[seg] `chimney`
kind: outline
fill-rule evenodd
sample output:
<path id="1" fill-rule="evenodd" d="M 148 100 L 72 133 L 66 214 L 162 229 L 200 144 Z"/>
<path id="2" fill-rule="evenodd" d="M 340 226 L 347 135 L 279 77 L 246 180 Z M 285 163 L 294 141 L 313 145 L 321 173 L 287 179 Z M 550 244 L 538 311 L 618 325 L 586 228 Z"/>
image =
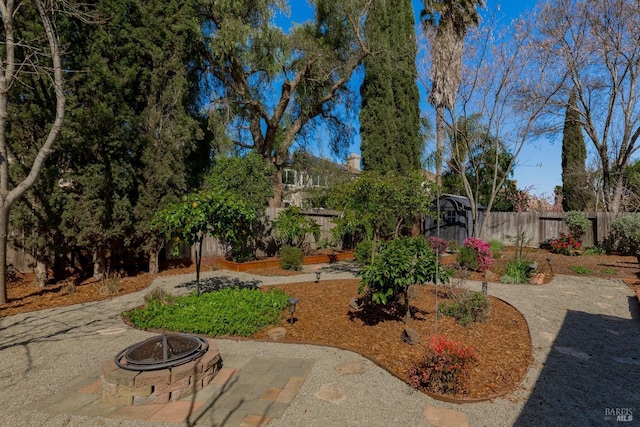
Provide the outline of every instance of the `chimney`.
<path id="1" fill-rule="evenodd" d="M 347 167 L 350 171 L 356 173 L 360 172 L 360 164 L 361 156 L 354 153 L 350 153 L 347 157 L 346 159 Z"/>

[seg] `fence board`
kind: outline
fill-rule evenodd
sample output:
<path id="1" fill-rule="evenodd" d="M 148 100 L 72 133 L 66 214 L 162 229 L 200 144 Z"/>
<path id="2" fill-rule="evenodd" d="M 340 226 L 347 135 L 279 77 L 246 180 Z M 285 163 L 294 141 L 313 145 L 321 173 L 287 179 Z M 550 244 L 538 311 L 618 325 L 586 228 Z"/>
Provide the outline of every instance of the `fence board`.
<path id="1" fill-rule="evenodd" d="M 558 237 L 563 232 L 568 233 L 569 229 L 564 222 L 565 213 L 551 212 L 525 212 L 521 213 L 493 212 L 485 218 L 485 226 L 482 238 L 487 241 L 492 240 L 497 240 L 505 244 L 514 244 L 513 238 L 519 233 L 524 233 L 526 246 L 537 246 L 546 240 Z M 586 212 L 585 214 L 592 224 L 590 229 L 583 238 L 583 246 L 588 247 L 603 243 L 609 234 L 611 229 L 610 224 L 614 219 L 632 214 L 626 213 Z"/>

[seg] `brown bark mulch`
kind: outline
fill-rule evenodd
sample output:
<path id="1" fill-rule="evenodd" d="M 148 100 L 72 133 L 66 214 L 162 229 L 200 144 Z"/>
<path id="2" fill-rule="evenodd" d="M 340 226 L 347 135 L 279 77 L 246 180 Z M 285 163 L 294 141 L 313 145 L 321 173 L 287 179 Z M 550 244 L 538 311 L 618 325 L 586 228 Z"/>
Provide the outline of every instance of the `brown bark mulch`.
<path id="1" fill-rule="evenodd" d="M 404 343 L 401 337 L 405 324 L 403 311 L 390 308 L 357 312 L 350 308 L 349 301 L 357 295 L 358 280 L 352 279 L 290 284 L 278 286 L 300 300 L 293 325 L 282 322 L 288 333 L 283 341 L 327 344 L 350 349 L 371 358 L 402 379 L 407 380 L 408 370 L 425 357 L 430 337 L 435 333 L 435 289 L 431 286 L 418 287 L 415 299 L 411 301 L 414 317 L 409 326 L 420 334 L 422 343 L 412 346 Z M 511 306 L 491 297 L 491 311 L 487 321 L 462 327 L 451 318 L 438 316 L 438 333 L 449 339 L 473 346 L 479 358 L 471 368 L 466 393 L 461 397 L 476 398 L 490 396 L 517 388 L 531 361 L 531 343 L 526 324 L 521 314 Z M 0 306 L 0 317 L 38 310 L 112 298 L 100 292 L 100 282 L 89 279 L 76 284 L 70 293 L 69 280 L 38 288 L 26 277 L 8 284 L 8 303 Z M 579 275 L 572 267 L 581 266 L 589 269 L 588 276 L 623 280 L 633 289 L 640 289 L 640 271 L 636 257 L 609 255 L 585 255 L 572 257 L 550 253 L 543 249 L 524 248 L 523 257 L 538 262 L 538 272 L 545 273 L 545 284 L 556 274 Z M 515 248 L 507 248 L 500 259 L 496 260 L 490 269 L 494 274 L 489 280 L 484 273 L 457 271 L 458 276 L 464 275 L 470 280 L 499 281 L 507 261 L 515 256 Z M 158 275 L 144 273 L 121 279 L 119 295 L 146 289 Z M 185 274 L 196 270 L 191 264 L 164 271 L 161 275 Z M 275 268 L 249 271 L 256 274 L 279 275 L 299 274 Z M 455 266 L 455 255 L 443 257 L 443 263 Z M 266 331 L 260 331 L 253 338 L 267 338 Z M 444 292 L 439 292 L 440 301 L 445 297 Z M 202 270 L 212 268 L 205 263 Z"/>

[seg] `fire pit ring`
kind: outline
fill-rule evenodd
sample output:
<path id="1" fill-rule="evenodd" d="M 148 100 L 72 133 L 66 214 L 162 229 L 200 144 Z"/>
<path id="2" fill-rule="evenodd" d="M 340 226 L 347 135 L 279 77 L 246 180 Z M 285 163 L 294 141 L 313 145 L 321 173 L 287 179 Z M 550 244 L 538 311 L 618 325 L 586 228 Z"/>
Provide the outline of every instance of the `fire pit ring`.
<path id="1" fill-rule="evenodd" d="M 187 334 L 162 334 L 132 345 L 126 348 L 116 355 L 114 359 L 117 366 L 123 369 L 135 371 L 147 371 L 158 370 L 180 365 L 196 359 L 206 353 L 209 347 L 208 341 L 195 335 Z"/>

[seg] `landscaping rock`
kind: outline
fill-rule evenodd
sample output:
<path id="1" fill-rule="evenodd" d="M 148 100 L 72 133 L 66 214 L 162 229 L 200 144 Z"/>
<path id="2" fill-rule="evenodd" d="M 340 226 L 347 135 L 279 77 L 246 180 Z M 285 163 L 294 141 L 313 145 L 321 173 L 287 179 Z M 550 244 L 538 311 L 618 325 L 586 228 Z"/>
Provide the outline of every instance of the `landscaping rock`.
<path id="1" fill-rule="evenodd" d="M 356 297 L 355 297 L 351 299 L 349 305 L 352 309 L 358 311 L 362 309 L 363 305 L 363 304 L 360 298 Z"/>
<path id="2" fill-rule="evenodd" d="M 343 401 L 346 397 L 344 393 L 339 389 L 333 386 L 329 385 L 323 385 L 320 389 L 315 395 L 318 399 L 329 401 L 337 404 Z"/>
<path id="3" fill-rule="evenodd" d="M 278 328 L 273 328 L 268 331 L 267 333 L 270 338 L 275 341 L 276 341 L 282 338 L 286 335 L 286 329 L 283 327 L 276 327 Z"/>
<path id="4" fill-rule="evenodd" d="M 415 345 L 419 343 L 420 341 L 420 337 L 419 333 L 415 330 L 411 328 L 405 328 L 402 334 L 402 338 L 404 342 L 409 344 L 411 345 Z"/>

